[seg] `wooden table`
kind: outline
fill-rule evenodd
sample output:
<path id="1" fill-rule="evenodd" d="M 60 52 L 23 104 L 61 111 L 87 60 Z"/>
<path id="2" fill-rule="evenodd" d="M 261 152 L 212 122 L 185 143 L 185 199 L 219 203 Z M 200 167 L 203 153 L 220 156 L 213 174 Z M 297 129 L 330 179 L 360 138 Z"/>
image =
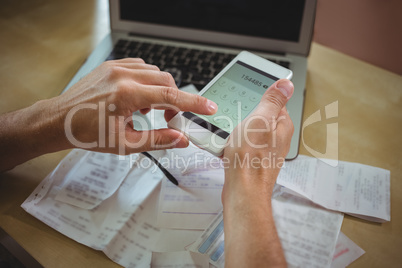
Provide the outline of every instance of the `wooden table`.
<path id="1" fill-rule="evenodd" d="M 324 111 L 326 105 L 338 101 L 338 117 L 319 122 L 306 128 L 304 132 L 304 143 L 316 151 L 325 152 L 326 144 L 326 123 L 338 123 L 339 159 L 371 165 L 391 170 L 391 222 L 380 224 L 365 221 L 345 215 L 342 231 L 367 252 L 350 267 L 400 267 L 402 260 L 402 108 L 402 77 L 314 43 L 309 60 L 306 100 L 303 120 L 318 110 Z M 9 1 L 2 4 L 0 11 L 0 113 L 22 108 L 42 99 L 58 95 L 81 65 L 92 49 L 109 31 L 108 13 L 106 0 L 63 0 L 57 1 L 41 0 Z M 58 163 L 69 151 L 63 151 L 36 158 L 0 175 L 0 227 L 7 232 L 36 259 L 46 267 L 118 267 L 102 253 L 82 245 L 64 236 L 25 212 L 20 206 L 39 183 Z M 309 154 L 302 143 L 300 150 L 300 154 Z"/>

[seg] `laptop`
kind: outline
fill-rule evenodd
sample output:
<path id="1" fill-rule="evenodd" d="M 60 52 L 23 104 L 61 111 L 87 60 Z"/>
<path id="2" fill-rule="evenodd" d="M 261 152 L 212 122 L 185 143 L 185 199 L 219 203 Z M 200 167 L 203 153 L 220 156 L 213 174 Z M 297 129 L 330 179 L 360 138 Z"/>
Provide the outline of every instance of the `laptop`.
<path id="1" fill-rule="evenodd" d="M 242 50 L 246 50 L 266 58 L 292 70 L 295 89 L 294 95 L 288 103 L 287 108 L 295 128 L 289 152 L 286 159 L 290 160 L 297 157 L 300 139 L 307 69 L 307 57 L 309 53 L 313 31 L 316 6 L 316 0 L 267 0 L 261 5 L 261 1 L 249 0 L 239 0 L 235 1 L 225 0 L 148 0 L 144 1 L 126 0 L 109 0 L 111 32 L 95 49 L 64 90 L 65 91 L 105 60 L 118 59 L 126 57 L 141 57 L 148 63 L 156 65 L 162 70 L 171 72 L 179 88 L 192 83 L 200 90 L 229 62 Z"/>

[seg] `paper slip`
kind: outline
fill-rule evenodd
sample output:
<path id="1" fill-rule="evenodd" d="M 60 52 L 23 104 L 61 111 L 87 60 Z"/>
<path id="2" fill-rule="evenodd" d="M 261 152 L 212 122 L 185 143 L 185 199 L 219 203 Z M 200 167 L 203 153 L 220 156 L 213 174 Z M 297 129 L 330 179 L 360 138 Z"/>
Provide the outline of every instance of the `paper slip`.
<path id="1" fill-rule="evenodd" d="M 292 161 L 288 161 L 282 169 L 277 179 L 277 183 L 307 198 L 315 203 L 332 210 L 340 211 L 368 220 L 382 222 L 390 220 L 390 171 L 375 167 L 354 163 L 339 161 L 337 166 L 333 167 L 323 162 L 318 159 L 305 156 L 300 156 Z"/>
<path id="2" fill-rule="evenodd" d="M 204 151 L 190 146 L 189 148 L 183 149 L 168 150 L 166 156 L 170 165 L 166 165 L 167 170 L 180 182 L 178 187 L 166 180 L 162 180 L 162 188 L 160 193 L 158 213 L 158 226 L 166 228 L 187 229 L 199 229 L 204 230 L 210 222 L 222 209 L 221 196 L 224 180 L 224 169 L 216 169 L 193 172 L 183 175 L 181 170 L 185 170 L 188 163 L 192 162 L 191 158 L 197 156 L 203 158 L 211 157 L 219 159 Z M 173 159 L 176 157 L 185 163 L 177 162 Z M 166 162 L 162 160 L 161 163 Z"/>
<path id="3" fill-rule="evenodd" d="M 64 182 L 55 199 L 62 202 L 86 209 L 91 209 L 97 206 L 104 200 L 110 197 L 117 189 L 130 170 L 130 160 L 128 156 L 124 157 L 111 154 L 103 154 L 92 152 L 87 152 L 66 176 Z"/>
<path id="4" fill-rule="evenodd" d="M 104 200 L 96 207 L 92 209 L 83 209 L 55 199 L 61 189 L 67 175 L 77 164 L 80 165 L 82 159 L 86 157 L 86 152 L 82 150 L 72 150 L 60 163 L 56 168 L 34 191 L 25 201 L 22 206 L 26 211 L 55 229 L 75 240 L 88 246 L 98 249 L 102 249 L 113 237 L 119 229 L 139 207 L 142 203 L 155 188 L 159 183 L 162 177 L 160 173 L 150 173 L 144 169 L 134 169 L 129 172 L 121 184 L 117 191 L 108 198 Z M 82 195 L 78 191 L 77 196 Z M 79 176 L 81 174 L 73 174 Z"/>
<path id="5" fill-rule="evenodd" d="M 118 189 L 108 198 L 104 200 L 96 207 L 92 209 L 84 209 L 55 199 L 61 188 L 67 175 L 75 166 L 80 164 L 86 156 L 87 152 L 82 150 L 73 150 L 63 159 L 53 172 L 48 175 L 38 186 L 22 205 L 26 211 L 53 228 L 67 236 L 83 244 L 102 251 L 114 261 L 126 267 L 150 267 L 152 252 L 181 251 L 198 237 L 201 232 L 193 230 L 174 230 L 158 228 L 156 224 L 158 198 L 160 190 L 160 179 L 166 180 L 161 171 L 151 166 L 147 169 L 134 167 L 130 170 Z M 136 161 L 140 161 L 143 156 L 139 155 Z"/>
<path id="6" fill-rule="evenodd" d="M 184 230 L 164 229 L 156 226 L 156 213 L 157 203 L 160 187 L 157 187 L 141 205 L 139 209 L 129 218 L 116 234 L 115 236 L 103 250 L 108 257 L 117 263 L 125 267 L 149 267 L 152 256 L 152 252 L 168 252 L 183 251 L 185 247 L 193 242 L 201 233 L 201 231 L 189 230 Z"/>
<path id="7" fill-rule="evenodd" d="M 331 268 L 342 268 L 346 267 L 365 253 L 365 251 L 358 246 L 351 240 L 345 235 L 341 232 L 340 231 L 338 238 L 333 258 L 331 265 Z"/>
<path id="8" fill-rule="evenodd" d="M 62 185 L 65 178 L 70 171 L 72 167 L 79 164 L 82 158 L 84 158 L 88 151 L 76 149 L 71 151 L 58 165 L 37 187 L 34 191 L 25 201 L 21 206 L 26 210 L 27 210 L 34 206 L 44 198 L 49 191 L 52 186 L 56 186 L 59 190 L 61 185 Z"/>
<path id="9" fill-rule="evenodd" d="M 272 202 L 273 214 L 275 223 L 288 265 L 292 267 L 330 267 L 334 253 L 337 239 L 343 220 L 343 214 L 337 212 L 326 210 L 318 206 L 307 200 L 280 191 L 275 193 Z"/>
<path id="10" fill-rule="evenodd" d="M 340 162 L 337 167 L 332 167 L 314 158 L 302 156 L 297 159 L 286 163 L 278 178 L 277 183 L 314 202 L 329 209 L 343 212 L 366 219 L 376 221 L 390 220 L 390 197 L 389 190 L 390 184 L 389 171 L 377 168 L 354 163 Z M 191 152 L 186 153 L 187 149 L 178 151 L 176 155 L 188 161 L 182 164 L 170 167 L 170 171 L 178 179 L 183 181 L 180 188 L 175 187 L 166 181 L 163 181 L 159 207 L 158 225 L 168 228 L 181 228 L 185 229 L 200 228 L 205 228 L 207 222 L 211 219 L 210 215 L 216 215 L 218 210 L 215 210 L 216 204 L 220 204 L 219 179 L 222 178 L 222 186 L 224 181 L 224 174 L 222 168 L 219 168 L 219 163 L 208 159 L 214 159 L 205 154 L 205 161 L 201 161 L 203 151 L 198 149 L 200 154 L 192 157 Z M 215 188 L 199 187 L 206 182 L 212 182 Z M 167 163 L 174 163 L 175 161 L 168 159 Z M 177 170 L 182 170 L 182 175 L 178 174 Z M 189 187 L 194 191 L 185 191 Z M 166 159 L 172 158 L 165 155 Z"/>
<path id="11" fill-rule="evenodd" d="M 162 189 L 160 194 L 158 214 L 158 226 L 166 228 L 187 229 L 205 229 L 209 222 L 222 210 L 221 197 L 224 176 L 222 169 L 215 173 L 198 173 L 184 176 L 179 172 L 171 172 L 178 179 L 180 187 L 178 187 L 166 180 L 162 180 Z"/>
<path id="12" fill-rule="evenodd" d="M 153 252 L 152 257 L 151 267 L 154 268 L 209 268 L 209 264 L 208 259 L 205 255 L 199 254 L 193 252 L 185 251 L 178 252 L 165 252 L 161 253 Z"/>
<path id="13" fill-rule="evenodd" d="M 281 187 L 276 187 L 272 202 L 273 214 L 277 230 L 284 252 L 287 263 L 291 267 L 330 267 L 334 253 L 337 239 L 343 219 L 343 214 L 336 212 L 326 210 L 314 204 L 310 201 L 294 196 L 282 191 Z M 210 263 L 218 267 L 224 267 L 224 242 L 223 215 L 219 214 L 205 231 L 190 248 L 191 251 L 206 254 L 209 258 Z"/>

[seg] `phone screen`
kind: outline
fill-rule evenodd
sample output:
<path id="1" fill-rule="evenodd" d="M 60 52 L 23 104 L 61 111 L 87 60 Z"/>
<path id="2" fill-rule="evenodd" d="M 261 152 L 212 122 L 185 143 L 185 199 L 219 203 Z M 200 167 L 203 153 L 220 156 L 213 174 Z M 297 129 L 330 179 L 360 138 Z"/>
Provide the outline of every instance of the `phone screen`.
<path id="1" fill-rule="evenodd" d="M 196 114 L 189 112 L 182 113 L 185 117 L 223 138 L 227 138 L 233 130 L 242 120 L 248 116 L 259 103 L 266 89 L 279 79 L 271 75 L 241 61 L 237 61 L 206 91 L 201 95 L 213 101 L 218 105 L 218 111 L 213 115 L 208 116 Z"/>

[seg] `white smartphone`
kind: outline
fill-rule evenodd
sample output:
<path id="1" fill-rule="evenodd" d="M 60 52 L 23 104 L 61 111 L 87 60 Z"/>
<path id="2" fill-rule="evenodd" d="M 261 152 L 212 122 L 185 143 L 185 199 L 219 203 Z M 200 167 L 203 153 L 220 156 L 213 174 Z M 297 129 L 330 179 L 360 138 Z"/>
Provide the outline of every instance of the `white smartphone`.
<path id="1" fill-rule="evenodd" d="M 199 94 L 215 102 L 218 106 L 218 111 L 213 115 L 208 116 L 196 114 L 189 112 L 178 112 L 168 123 L 168 127 L 181 131 L 196 145 L 208 151 L 216 156 L 221 156 L 229 136 L 236 126 L 253 111 L 260 101 L 265 91 L 276 81 L 282 78 L 292 79 L 292 71 L 249 52 L 242 51 L 212 80 L 201 90 Z"/>

